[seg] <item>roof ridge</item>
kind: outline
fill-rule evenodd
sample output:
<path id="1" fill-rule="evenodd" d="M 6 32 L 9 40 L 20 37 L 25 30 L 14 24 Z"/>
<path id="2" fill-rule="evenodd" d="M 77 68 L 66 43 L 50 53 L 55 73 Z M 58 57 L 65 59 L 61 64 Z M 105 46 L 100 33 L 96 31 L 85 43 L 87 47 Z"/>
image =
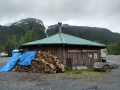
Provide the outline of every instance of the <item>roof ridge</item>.
<path id="1" fill-rule="evenodd" d="M 62 43 L 66 43 L 61 33 L 59 33 Z"/>

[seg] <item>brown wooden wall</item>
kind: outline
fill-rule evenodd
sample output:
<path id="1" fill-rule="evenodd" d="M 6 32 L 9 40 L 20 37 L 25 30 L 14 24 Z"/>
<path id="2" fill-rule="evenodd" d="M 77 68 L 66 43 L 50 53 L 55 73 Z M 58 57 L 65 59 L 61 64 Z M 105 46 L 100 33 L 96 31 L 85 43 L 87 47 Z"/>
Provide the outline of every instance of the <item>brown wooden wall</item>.
<path id="1" fill-rule="evenodd" d="M 73 45 L 42 45 L 40 46 L 32 46 L 26 47 L 30 50 L 37 50 L 46 51 L 46 52 L 50 51 L 55 55 L 56 55 L 61 62 L 65 65 L 66 65 L 66 59 L 71 59 L 72 61 L 72 67 L 79 66 L 86 66 L 90 67 L 93 66 L 94 62 L 97 61 L 101 61 L 101 57 L 100 48 L 94 47 L 83 46 Z M 97 53 L 97 58 L 94 58 L 94 54 L 96 56 Z"/>

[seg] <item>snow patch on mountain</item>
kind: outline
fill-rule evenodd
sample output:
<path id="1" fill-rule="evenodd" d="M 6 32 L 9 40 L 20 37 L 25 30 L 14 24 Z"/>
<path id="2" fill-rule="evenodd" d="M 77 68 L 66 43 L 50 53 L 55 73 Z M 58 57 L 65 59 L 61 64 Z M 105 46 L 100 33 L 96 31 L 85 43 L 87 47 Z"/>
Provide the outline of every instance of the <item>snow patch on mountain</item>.
<path id="1" fill-rule="evenodd" d="M 43 21 L 39 19 L 31 18 L 26 18 L 28 19 L 23 19 L 19 21 L 12 23 L 5 24 L 4 26 L 18 26 L 27 25 L 32 23 L 36 23 L 42 25 L 46 28 L 47 28 L 48 27 L 44 26 Z M 46 29 L 46 30 L 47 30 L 48 29 Z"/>
<path id="2" fill-rule="evenodd" d="M 8 23 L 3 26 L 11 26 L 12 24 L 13 23 Z"/>
<path id="3" fill-rule="evenodd" d="M 23 22 L 24 21 L 18 21 L 20 22 L 16 22 L 19 24 Z"/>
<path id="4" fill-rule="evenodd" d="M 17 25 L 17 23 L 14 24 Z"/>
<path id="5" fill-rule="evenodd" d="M 29 23 L 25 23 L 23 24 L 27 24 Z"/>

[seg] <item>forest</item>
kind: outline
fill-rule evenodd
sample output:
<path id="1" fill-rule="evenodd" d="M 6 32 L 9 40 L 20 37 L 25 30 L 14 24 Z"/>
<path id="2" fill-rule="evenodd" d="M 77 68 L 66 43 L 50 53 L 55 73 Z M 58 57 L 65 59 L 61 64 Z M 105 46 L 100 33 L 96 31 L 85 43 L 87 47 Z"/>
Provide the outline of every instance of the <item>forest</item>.
<path id="1" fill-rule="evenodd" d="M 23 22 L 19 25 L 13 24 L 10 26 L 1 26 L 0 24 L 0 53 L 4 51 L 11 55 L 12 50 L 17 49 L 19 48 L 21 44 L 32 41 L 42 39 L 55 34 L 59 32 L 58 30 L 58 26 L 57 24 L 55 25 L 48 26 L 47 32 L 45 34 L 45 26 L 42 24 L 37 23 L 37 19 L 33 19 L 25 20 L 24 18 L 24 22 Z M 118 33 L 111 32 L 109 29 L 103 28 L 94 27 L 80 26 L 71 26 L 67 24 L 63 24 L 62 29 L 62 33 L 63 33 L 75 36 L 81 38 L 82 38 L 93 41 L 104 44 L 107 46 L 108 53 L 111 54 L 116 54 L 116 55 L 120 54 L 120 34 Z M 26 23 L 28 24 L 25 24 Z"/>

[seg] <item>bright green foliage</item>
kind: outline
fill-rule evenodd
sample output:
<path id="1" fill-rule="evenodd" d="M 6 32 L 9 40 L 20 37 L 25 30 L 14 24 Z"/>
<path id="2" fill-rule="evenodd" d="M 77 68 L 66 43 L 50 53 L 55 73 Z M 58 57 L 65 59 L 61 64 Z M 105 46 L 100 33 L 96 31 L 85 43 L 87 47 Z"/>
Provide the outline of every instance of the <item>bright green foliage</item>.
<path id="1" fill-rule="evenodd" d="M 20 40 L 20 44 L 22 44 L 28 42 L 33 41 L 38 39 L 38 35 L 34 30 L 30 30 L 24 35 L 26 36 L 22 36 Z"/>

